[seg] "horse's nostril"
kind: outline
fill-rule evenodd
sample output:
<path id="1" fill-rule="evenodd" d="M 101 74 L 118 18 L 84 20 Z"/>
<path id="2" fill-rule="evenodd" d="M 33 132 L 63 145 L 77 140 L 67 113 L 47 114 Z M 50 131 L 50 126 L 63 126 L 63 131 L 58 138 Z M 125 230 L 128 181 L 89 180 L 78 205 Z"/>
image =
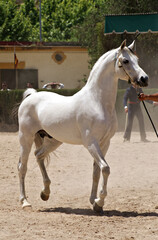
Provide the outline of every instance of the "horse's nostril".
<path id="1" fill-rule="evenodd" d="M 143 83 L 147 83 L 148 81 L 148 76 L 143 77 L 143 75 L 140 79 Z"/>
<path id="2" fill-rule="evenodd" d="M 147 86 L 148 86 L 148 76 L 143 77 L 145 76 L 141 76 L 141 78 L 139 80 L 139 85 L 144 87 Z"/>

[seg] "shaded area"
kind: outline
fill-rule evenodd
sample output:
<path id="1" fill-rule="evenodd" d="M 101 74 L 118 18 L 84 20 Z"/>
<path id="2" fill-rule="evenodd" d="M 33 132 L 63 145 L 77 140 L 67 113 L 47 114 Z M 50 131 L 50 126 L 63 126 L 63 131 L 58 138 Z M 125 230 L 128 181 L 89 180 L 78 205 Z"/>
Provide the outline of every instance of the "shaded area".
<path id="1" fill-rule="evenodd" d="M 56 213 L 63 213 L 68 214 L 83 215 L 92 216 L 101 215 L 97 213 L 90 209 L 77 208 L 73 208 L 67 207 L 68 208 L 59 207 L 57 208 L 48 208 L 41 210 L 39 210 L 39 212 Z M 154 212 L 144 212 L 140 213 L 136 211 L 125 211 L 111 210 L 107 210 L 109 211 L 104 211 L 103 216 L 110 217 L 117 217 L 115 216 L 127 218 L 130 217 L 158 217 L 158 213 Z"/>

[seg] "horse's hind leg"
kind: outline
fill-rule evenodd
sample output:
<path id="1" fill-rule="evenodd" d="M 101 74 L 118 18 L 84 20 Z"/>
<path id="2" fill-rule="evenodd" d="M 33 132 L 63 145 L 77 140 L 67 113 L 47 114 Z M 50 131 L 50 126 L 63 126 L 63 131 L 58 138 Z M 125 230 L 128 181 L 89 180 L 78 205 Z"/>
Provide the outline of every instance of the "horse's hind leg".
<path id="1" fill-rule="evenodd" d="M 33 137 L 25 134 L 25 135 L 21 132 L 19 132 L 20 150 L 21 152 L 18 165 L 19 178 L 20 184 L 20 199 L 23 208 L 26 207 L 31 206 L 31 205 L 27 200 L 25 190 L 25 177 L 27 170 L 27 165 L 29 154 L 30 153 L 33 141 Z"/>
<path id="2" fill-rule="evenodd" d="M 51 182 L 49 178 L 45 167 L 44 160 L 47 156 L 48 158 L 49 153 L 53 151 L 59 147 L 62 143 L 52 138 L 45 137 L 44 140 L 41 139 L 39 135 L 40 134 L 36 134 L 35 140 L 36 148 L 35 155 L 41 171 L 43 178 L 44 187 L 41 193 L 41 196 L 42 200 L 46 201 L 49 199 L 50 191 L 50 184 Z M 40 142 L 41 140 L 41 144 Z"/>

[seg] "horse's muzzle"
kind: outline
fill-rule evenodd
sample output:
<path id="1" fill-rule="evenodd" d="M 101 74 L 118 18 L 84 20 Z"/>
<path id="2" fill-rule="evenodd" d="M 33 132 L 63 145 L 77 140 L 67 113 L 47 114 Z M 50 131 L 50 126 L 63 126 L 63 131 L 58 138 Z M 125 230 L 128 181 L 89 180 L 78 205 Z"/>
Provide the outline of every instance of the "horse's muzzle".
<path id="1" fill-rule="evenodd" d="M 136 84 L 140 86 L 140 87 L 144 87 L 148 86 L 148 79 L 149 79 L 147 75 L 144 77 L 145 76 L 140 76 L 142 77 L 138 80 L 136 80 Z"/>

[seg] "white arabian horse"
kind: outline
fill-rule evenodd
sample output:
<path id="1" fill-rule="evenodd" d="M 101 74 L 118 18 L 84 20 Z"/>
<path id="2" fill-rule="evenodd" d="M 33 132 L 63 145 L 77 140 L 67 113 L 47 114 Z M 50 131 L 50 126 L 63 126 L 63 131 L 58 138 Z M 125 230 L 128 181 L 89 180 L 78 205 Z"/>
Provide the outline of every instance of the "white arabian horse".
<path id="1" fill-rule="evenodd" d="M 31 206 L 26 197 L 25 188 L 25 177 L 27 169 L 27 165 L 29 154 L 34 141 L 36 146 L 35 155 L 41 171 L 43 178 L 44 187 L 41 193 L 41 198 L 46 201 L 49 197 L 50 193 L 50 181 L 45 167 L 44 160 L 50 153 L 56 149 L 63 143 L 76 144 L 83 145 L 90 153 L 94 160 L 92 190 L 91 189 L 90 203 L 93 204 L 93 209 L 98 212 L 102 212 L 105 198 L 107 194 L 107 182 L 110 172 L 110 168 L 104 157 L 109 147 L 111 138 L 114 134 L 117 128 L 117 123 L 115 109 L 115 104 L 117 92 L 117 87 L 118 79 L 129 80 L 142 87 L 148 85 L 148 75 L 142 70 L 138 64 L 138 57 L 134 54 L 135 40 L 130 46 L 126 47 L 126 41 L 124 41 L 119 48 L 110 51 L 101 56 L 94 66 L 86 84 L 79 92 L 72 96 L 65 97 L 54 93 L 46 92 L 37 92 L 33 89 L 29 89 L 25 91 L 23 100 L 19 108 L 18 116 L 19 120 L 19 138 L 21 150 L 18 167 L 20 183 L 20 199 L 23 207 Z M 101 189 L 97 197 L 98 184 L 100 176 L 100 171 L 103 177 Z"/>

